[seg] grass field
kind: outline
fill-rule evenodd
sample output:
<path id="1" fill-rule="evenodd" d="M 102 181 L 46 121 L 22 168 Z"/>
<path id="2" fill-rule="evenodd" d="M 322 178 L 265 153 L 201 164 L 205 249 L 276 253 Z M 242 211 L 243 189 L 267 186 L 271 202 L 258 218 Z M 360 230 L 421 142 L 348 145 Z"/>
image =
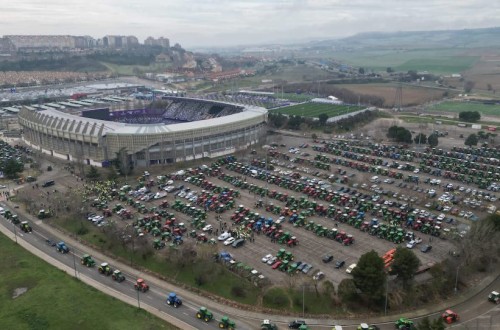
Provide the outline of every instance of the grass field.
<path id="1" fill-rule="evenodd" d="M 2 264 L 0 271 L 0 329 L 7 329 L 100 329 L 177 329 L 177 328 L 145 312 L 106 295 L 88 286 L 51 266 L 44 261 L 34 256 L 4 236 L 0 234 L 0 257 Z M 13 293 L 16 288 L 28 288 L 27 292 L 14 299 Z"/>
<path id="2" fill-rule="evenodd" d="M 486 116 L 500 116 L 500 105 L 489 105 L 480 103 L 468 102 L 454 102 L 451 101 L 447 102 L 443 102 L 435 105 L 428 110 L 434 111 L 438 111 L 458 113 L 464 111 L 477 111 Z"/>
<path id="3" fill-rule="evenodd" d="M 364 107 L 359 106 L 339 105 L 329 104 L 315 103 L 309 102 L 311 103 L 304 103 L 272 110 L 270 111 L 290 115 L 296 115 L 304 117 L 317 117 L 321 114 L 326 114 L 330 117 L 341 115 L 364 109 Z"/>
<path id="4" fill-rule="evenodd" d="M 293 102 L 304 102 L 309 101 L 317 96 L 306 94 L 284 93 L 283 94 L 278 92 L 278 93 L 275 94 L 276 99 L 277 98 L 289 100 Z"/>

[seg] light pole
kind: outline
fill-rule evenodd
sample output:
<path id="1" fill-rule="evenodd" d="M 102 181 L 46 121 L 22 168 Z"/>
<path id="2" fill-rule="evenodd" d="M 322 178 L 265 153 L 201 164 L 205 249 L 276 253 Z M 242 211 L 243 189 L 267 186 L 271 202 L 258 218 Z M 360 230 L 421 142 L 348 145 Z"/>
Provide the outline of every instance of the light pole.
<path id="1" fill-rule="evenodd" d="M 303 283 L 302 288 L 302 316 L 304 319 L 305 315 L 305 286 Z"/>
<path id="2" fill-rule="evenodd" d="M 138 307 L 140 310 L 140 298 L 139 291 L 141 290 L 136 290 L 137 292 L 137 299 Z"/>
<path id="3" fill-rule="evenodd" d="M 77 277 L 76 261 L 75 255 L 74 251 L 72 254 L 73 254 L 74 269 L 75 271 L 75 277 Z"/>
<path id="4" fill-rule="evenodd" d="M 13 222 L 14 227 L 15 241 L 16 245 L 18 243 L 17 238 L 17 227 Z"/>
<path id="5" fill-rule="evenodd" d="M 455 294 L 457 293 L 458 289 L 458 283 L 459 269 L 460 265 L 458 265 L 457 268 L 456 273 L 455 288 L 454 287 Z"/>
<path id="6" fill-rule="evenodd" d="M 385 302 L 384 311 L 384 315 L 387 315 L 388 296 L 388 277 L 386 274 L 385 296 Z"/>

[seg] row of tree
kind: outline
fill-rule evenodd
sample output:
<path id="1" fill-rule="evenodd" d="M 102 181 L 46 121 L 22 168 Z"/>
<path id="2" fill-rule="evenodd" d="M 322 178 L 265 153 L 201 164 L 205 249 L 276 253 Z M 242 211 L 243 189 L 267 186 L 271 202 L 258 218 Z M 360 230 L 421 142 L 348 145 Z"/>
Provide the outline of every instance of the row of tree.
<path id="1" fill-rule="evenodd" d="M 439 142 L 438 139 L 438 135 L 434 133 L 427 137 L 424 133 L 420 133 L 413 138 L 412 137 L 412 133 L 406 128 L 394 125 L 388 129 L 387 137 L 396 141 L 397 142 L 407 143 L 424 144 L 428 144 L 432 147 L 437 146 Z"/>
<path id="2" fill-rule="evenodd" d="M 459 113 L 459 119 L 463 121 L 470 122 L 476 122 L 480 120 L 481 118 L 481 116 L 479 112 L 477 111 L 463 111 Z"/>

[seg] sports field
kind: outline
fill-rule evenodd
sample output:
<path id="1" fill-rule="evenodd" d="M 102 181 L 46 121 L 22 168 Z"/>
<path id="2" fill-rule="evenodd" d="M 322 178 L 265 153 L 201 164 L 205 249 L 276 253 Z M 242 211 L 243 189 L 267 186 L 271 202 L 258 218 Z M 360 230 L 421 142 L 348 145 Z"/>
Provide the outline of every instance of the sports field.
<path id="1" fill-rule="evenodd" d="M 326 114 L 330 117 L 333 117 L 345 114 L 364 109 L 366 107 L 347 105 L 343 105 L 327 104 L 308 102 L 309 103 L 304 103 L 272 110 L 270 111 L 290 115 L 296 115 L 304 117 L 312 117 L 317 118 L 321 114 Z"/>
<path id="2" fill-rule="evenodd" d="M 500 105 L 491 105 L 473 102 L 454 102 L 450 101 L 446 102 L 443 102 L 435 105 L 428 110 L 437 111 L 458 113 L 464 111 L 477 111 L 486 116 L 500 116 Z"/>

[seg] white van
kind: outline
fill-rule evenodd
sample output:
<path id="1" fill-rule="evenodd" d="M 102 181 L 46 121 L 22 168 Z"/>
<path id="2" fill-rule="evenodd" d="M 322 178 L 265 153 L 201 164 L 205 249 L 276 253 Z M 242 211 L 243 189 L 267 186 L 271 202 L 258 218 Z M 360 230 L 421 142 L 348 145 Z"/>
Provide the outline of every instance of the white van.
<path id="1" fill-rule="evenodd" d="M 378 176 L 373 176 L 370 180 L 370 182 L 375 183 L 379 183 L 380 181 Z"/>

